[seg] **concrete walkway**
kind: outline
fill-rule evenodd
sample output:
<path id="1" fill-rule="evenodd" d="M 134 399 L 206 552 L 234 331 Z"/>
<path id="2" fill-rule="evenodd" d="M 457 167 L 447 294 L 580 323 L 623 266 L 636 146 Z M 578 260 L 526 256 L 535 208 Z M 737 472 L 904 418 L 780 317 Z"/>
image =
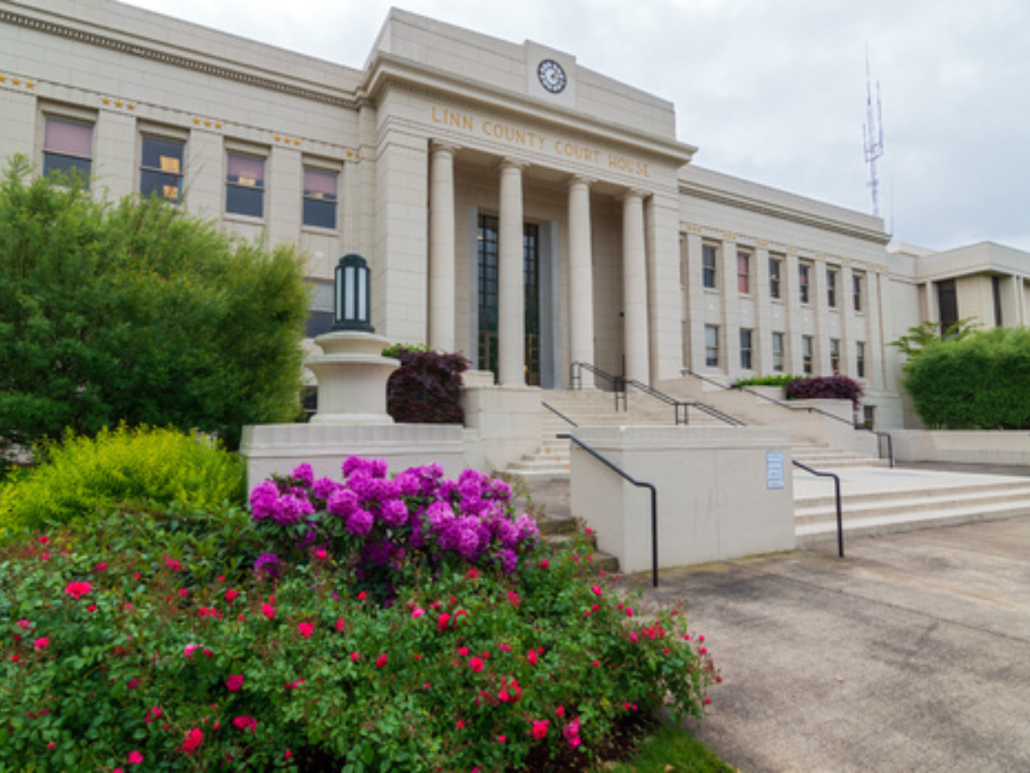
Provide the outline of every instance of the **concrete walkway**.
<path id="1" fill-rule="evenodd" d="M 704 634 L 725 680 L 710 693 L 714 703 L 696 733 L 729 763 L 749 773 L 880 771 L 1030 771 L 1030 517 L 851 540 L 841 561 L 832 544 L 786 554 L 661 573 L 659 590 L 645 589 L 648 605 L 686 603 L 692 632 Z"/>

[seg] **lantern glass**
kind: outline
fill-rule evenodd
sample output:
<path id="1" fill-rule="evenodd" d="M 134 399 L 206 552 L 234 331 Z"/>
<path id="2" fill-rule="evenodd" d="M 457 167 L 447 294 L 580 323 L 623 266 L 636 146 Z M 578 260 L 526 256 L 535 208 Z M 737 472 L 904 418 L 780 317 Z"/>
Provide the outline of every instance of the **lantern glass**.
<path id="1" fill-rule="evenodd" d="M 369 319 L 369 271 L 366 261 L 361 256 L 352 253 L 341 258 L 335 273 L 335 315 L 334 330 L 356 330 L 370 333 L 374 331 Z"/>

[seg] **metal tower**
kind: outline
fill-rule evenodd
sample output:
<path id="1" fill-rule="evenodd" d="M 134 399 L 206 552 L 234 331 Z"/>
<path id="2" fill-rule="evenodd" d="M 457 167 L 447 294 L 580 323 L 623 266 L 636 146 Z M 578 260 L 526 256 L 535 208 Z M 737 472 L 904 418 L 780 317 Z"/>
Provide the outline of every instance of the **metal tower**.
<path id="1" fill-rule="evenodd" d="M 868 49 L 866 55 L 866 71 L 867 89 L 866 122 L 863 127 L 864 155 L 870 171 L 870 179 L 868 186 L 871 190 L 873 209 L 873 214 L 879 218 L 879 182 L 876 163 L 883 156 L 884 150 L 884 139 L 879 81 L 876 82 L 876 107 L 874 115 L 872 96 L 872 84 L 870 72 Z"/>

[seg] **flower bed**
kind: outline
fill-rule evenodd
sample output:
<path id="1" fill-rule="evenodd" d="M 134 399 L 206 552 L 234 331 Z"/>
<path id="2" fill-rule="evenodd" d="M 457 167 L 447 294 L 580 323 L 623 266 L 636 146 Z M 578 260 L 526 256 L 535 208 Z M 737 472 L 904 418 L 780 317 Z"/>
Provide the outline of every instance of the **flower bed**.
<path id="1" fill-rule="evenodd" d="M 646 623 L 634 614 L 633 602 L 614 596 L 591 566 L 586 543 L 555 551 L 540 544 L 532 519 L 514 517 L 507 485 L 471 471 L 449 482 L 433 466 L 405 471 L 390 480 L 382 463 L 348 460 L 343 481 L 314 480 L 306 466 L 254 490 L 251 516 L 236 509 L 207 514 L 170 511 L 121 513 L 94 524 L 10 541 L 0 551 L 5 580 L 0 592 L 0 765 L 49 770 L 217 769 L 280 769 L 492 771 L 552 763 L 560 770 L 569 754 L 587 761 L 625 719 L 664 704 L 678 715 L 701 715 L 707 686 L 718 678 L 701 637 L 690 637 L 683 618 L 671 610 Z"/>

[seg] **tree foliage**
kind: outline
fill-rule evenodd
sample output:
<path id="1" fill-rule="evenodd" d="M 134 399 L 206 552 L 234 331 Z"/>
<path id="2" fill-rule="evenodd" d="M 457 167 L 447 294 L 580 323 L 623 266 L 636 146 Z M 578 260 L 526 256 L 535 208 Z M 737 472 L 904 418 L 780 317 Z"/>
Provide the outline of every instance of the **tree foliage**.
<path id="1" fill-rule="evenodd" d="M 906 334 L 888 344 L 911 358 L 917 355 L 928 347 L 945 341 L 964 340 L 977 330 L 978 324 L 974 322 L 974 318 L 970 317 L 956 321 L 941 334 L 941 322 L 929 321 L 909 328 Z"/>
<path id="2" fill-rule="evenodd" d="M 999 328 L 971 333 L 965 338 L 941 342 L 925 348 L 903 366 L 903 384 L 911 396 L 916 410 L 927 425 L 947 427 L 953 429 L 1030 429 L 1030 328 Z"/>
<path id="3" fill-rule="evenodd" d="M 79 185 L 59 185 L 33 176 L 25 159 L 15 158 L 0 181 L 0 442 L 22 445 L 59 437 L 67 430 L 91 436 L 105 426 L 146 424 L 216 432 L 230 448 L 236 447 L 244 424 L 288 421 L 297 415 L 302 362 L 300 346 L 309 304 L 300 260 L 292 247 L 278 247 L 271 251 L 223 233 L 216 225 L 159 200 L 128 197 L 114 203 L 97 200 Z"/>

